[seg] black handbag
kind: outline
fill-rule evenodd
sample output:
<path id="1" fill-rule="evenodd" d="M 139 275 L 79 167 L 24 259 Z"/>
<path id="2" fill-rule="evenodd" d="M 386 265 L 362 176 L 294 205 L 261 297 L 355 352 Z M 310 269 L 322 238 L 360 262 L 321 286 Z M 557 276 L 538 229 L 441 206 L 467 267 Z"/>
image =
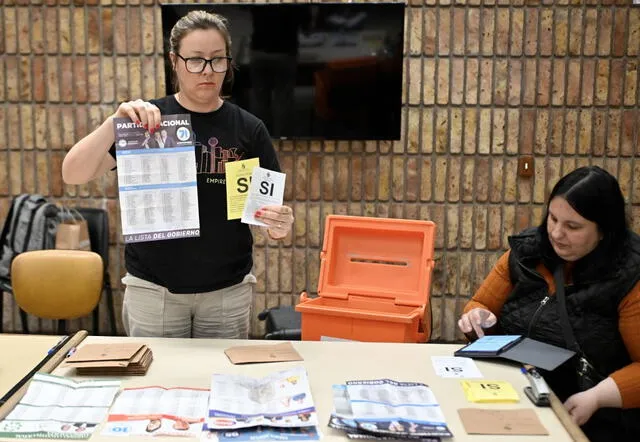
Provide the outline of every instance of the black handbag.
<path id="1" fill-rule="evenodd" d="M 566 345 L 571 350 L 576 352 L 576 356 L 575 361 L 578 387 L 580 391 L 588 390 L 596 385 L 605 378 L 595 368 L 586 357 L 576 339 L 567 313 L 566 304 L 564 277 L 564 269 L 562 265 L 557 265 L 554 274 L 554 279 L 556 287 L 556 294 L 559 317 Z"/>

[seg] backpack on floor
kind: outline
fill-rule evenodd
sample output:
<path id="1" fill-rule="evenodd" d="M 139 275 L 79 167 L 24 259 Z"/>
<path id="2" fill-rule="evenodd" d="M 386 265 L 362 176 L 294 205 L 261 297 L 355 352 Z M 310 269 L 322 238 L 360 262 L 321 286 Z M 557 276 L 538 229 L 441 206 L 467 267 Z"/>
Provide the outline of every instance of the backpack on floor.
<path id="1" fill-rule="evenodd" d="M 15 256 L 25 251 L 55 248 L 55 236 L 58 223 L 58 207 L 53 203 L 49 203 L 43 196 L 34 194 L 22 194 L 14 198 L 0 235 L 0 277 L 9 279 L 11 264 Z"/>

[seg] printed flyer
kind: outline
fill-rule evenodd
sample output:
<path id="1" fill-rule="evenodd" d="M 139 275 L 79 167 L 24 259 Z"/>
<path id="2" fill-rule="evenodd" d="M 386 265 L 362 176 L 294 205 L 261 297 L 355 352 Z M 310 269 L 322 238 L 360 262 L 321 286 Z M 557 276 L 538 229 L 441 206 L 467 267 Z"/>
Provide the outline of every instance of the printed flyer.
<path id="1" fill-rule="evenodd" d="M 197 191 L 195 151 L 195 142 L 189 114 L 162 115 L 160 128 L 152 133 L 141 125 L 134 123 L 128 118 L 114 118 L 116 153 L 122 228 L 125 243 L 165 240 L 200 236 L 199 215 Z"/>

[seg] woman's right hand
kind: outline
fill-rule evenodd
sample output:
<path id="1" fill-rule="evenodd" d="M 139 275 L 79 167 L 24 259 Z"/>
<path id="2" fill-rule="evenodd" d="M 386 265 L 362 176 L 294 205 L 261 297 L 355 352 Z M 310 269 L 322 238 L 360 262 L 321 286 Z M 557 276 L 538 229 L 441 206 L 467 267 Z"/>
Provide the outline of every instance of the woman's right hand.
<path id="1" fill-rule="evenodd" d="M 151 103 L 139 99 L 121 103 L 116 111 L 112 116 L 115 118 L 130 118 L 135 124 L 140 124 L 152 134 L 160 128 L 161 118 L 161 114 L 159 108 Z"/>
<path id="2" fill-rule="evenodd" d="M 494 326 L 497 322 L 496 316 L 490 311 L 486 309 L 477 307 L 462 315 L 458 322 L 458 326 L 461 331 L 466 334 L 474 331 L 478 338 L 484 337 L 484 329 Z"/>

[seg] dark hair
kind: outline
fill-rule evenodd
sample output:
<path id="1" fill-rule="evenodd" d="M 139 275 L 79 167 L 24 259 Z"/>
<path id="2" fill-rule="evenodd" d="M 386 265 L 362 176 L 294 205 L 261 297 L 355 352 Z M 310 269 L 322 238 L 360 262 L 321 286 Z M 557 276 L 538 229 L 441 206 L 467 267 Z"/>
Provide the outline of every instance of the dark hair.
<path id="1" fill-rule="evenodd" d="M 226 55 L 231 57 L 232 47 L 232 43 L 228 26 L 228 22 L 226 18 L 218 14 L 201 10 L 194 10 L 179 19 L 173 27 L 170 34 L 169 41 L 169 50 L 175 54 L 179 54 L 180 46 L 183 38 L 189 33 L 195 30 L 218 30 L 224 39 L 225 45 Z M 226 72 L 220 95 L 224 96 L 230 94 L 234 79 L 234 74 L 235 64 L 232 60 Z M 175 65 L 172 65 L 172 83 L 175 91 L 179 91 L 179 87 Z"/>
<path id="2" fill-rule="evenodd" d="M 614 176 L 598 166 L 588 166 L 579 168 L 562 177 L 555 185 L 548 199 L 545 216 L 538 230 L 541 238 L 543 255 L 555 262 L 560 261 L 549 241 L 547 230 L 547 223 L 550 202 L 556 197 L 563 197 L 573 209 L 584 218 L 595 223 L 602 237 L 597 247 L 589 255 L 595 263 L 599 262 L 608 266 L 613 265 L 622 252 L 627 242 L 628 234 L 628 227 L 625 208 L 625 201 L 618 182 Z"/>

